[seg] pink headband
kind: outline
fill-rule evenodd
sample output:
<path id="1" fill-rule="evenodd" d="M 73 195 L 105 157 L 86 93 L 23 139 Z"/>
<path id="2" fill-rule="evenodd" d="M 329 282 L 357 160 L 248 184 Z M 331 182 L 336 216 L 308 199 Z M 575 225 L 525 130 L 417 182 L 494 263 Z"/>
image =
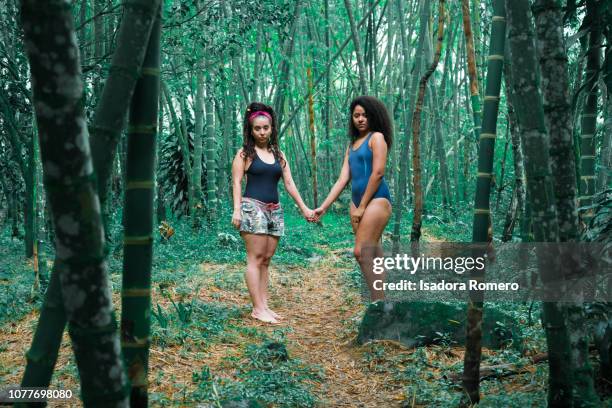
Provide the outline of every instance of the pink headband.
<path id="1" fill-rule="evenodd" d="M 272 120 L 272 116 L 267 112 L 263 111 L 255 111 L 248 116 L 248 120 L 251 121 L 257 116 L 264 116 Z"/>

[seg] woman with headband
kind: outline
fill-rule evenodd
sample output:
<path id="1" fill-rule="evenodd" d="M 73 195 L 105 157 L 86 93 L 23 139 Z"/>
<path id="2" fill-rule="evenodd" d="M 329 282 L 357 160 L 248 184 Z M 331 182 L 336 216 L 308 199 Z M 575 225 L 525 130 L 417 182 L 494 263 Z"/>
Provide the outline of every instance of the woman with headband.
<path id="1" fill-rule="evenodd" d="M 277 183 L 282 177 L 287 193 L 293 198 L 307 220 L 313 220 L 314 212 L 305 205 L 293 181 L 288 163 L 278 144 L 277 126 L 273 109 L 265 104 L 254 102 L 247 107 L 243 123 L 243 146 L 237 153 L 233 161 L 232 169 L 234 209 L 231 223 L 239 230 L 247 249 L 247 268 L 245 279 L 253 305 L 252 317 L 261 321 L 271 323 L 278 323 L 279 315 L 268 307 L 269 263 L 277 247 L 280 237 L 284 235 L 283 211 L 279 202 Z M 243 195 L 241 191 L 241 182 L 246 173 L 247 179 Z"/>

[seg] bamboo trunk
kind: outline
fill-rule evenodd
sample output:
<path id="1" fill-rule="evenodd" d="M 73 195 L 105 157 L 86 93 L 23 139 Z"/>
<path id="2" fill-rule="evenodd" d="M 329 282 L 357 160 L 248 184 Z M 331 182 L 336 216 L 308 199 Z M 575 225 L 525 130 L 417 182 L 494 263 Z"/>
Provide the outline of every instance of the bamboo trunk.
<path id="1" fill-rule="evenodd" d="M 538 38 L 537 47 L 543 84 L 543 107 L 550 138 L 551 169 L 554 179 L 555 202 L 557 210 L 560 242 L 575 242 L 578 236 L 578 217 L 575 203 L 577 194 L 576 181 L 576 165 L 574 159 L 574 150 L 571 121 L 571 107 L 569 101 L 569 82 L 567 68 L 567 61 L 563 33 L 563 17 L 561 5 L 558 0 L 537 0 L 532 8 L 535 19 Z M 573 406 L 596 406 L 599 398 L 595 392 L 592 375 L 592 369 L 588 360 L 588 339 L 585 329 L 584 304 L 578 300 L 575 304 L 568 305 L 568 324 L 571 350 L 571 369 L 573 373 Z M 576 276 L 577 271 L 568 269 L 572 263 L 569 259 L 561 262 L 559 274 Z M 575 292 L 578 298 L 583 295 L 579 292 Z"/>
<path id="2" fill-rule="evenodd" d="M 491 225 L 490 194 L 492 185 L 494 153 L 496 134 L 504 53 L 506 22 L 506 15 L 503 0 L 494 0 L 491 32 L 484 103 L 482 127 L 479 137 L 478 162 L 478 168 L 474 208 L 474 216 L 472 236 L 472 242 L 479 244 L 491 241 L 490 231 Z M 464 360 L 463 385 L 472 405 L 480 402 L 479 384 L 482 347 L 482 332 L 483 292 L 471 292 L 467 310 L 466 349 Z M 473 270 L 470 278 L 480 281 L 484 281 L 484 271 Z"/>
<path id="3" fill-rule="evenodd" d="M 122 351 L 131 386 L 130 405 L 134 407 L 146 407 L 148 403 L 148 364 L 150 339 L 151 293 L 151 275 L 153 252 L 153 208 L 155 189 L 154 181 L 159 92 L 161 5 L 153 26 L 143 64 L 141 76 L 137 82 L 130 106 L 127 141 L 126 184 L 124 211 L 126 215 L 123 249 L 122 312 L 121 326 L 122 340 Z"/>
<path id="4" fill-rule="evenodd" d="M 156 217 L 157 225 L 166 220 L 165 193 L 163 187 L 163 183 L 156 181 L 157 188 L 156 201 Z M 163 125 L 164 123 L 164 105 L 163 98 L 160 91 L 158 105 L 159 103 L 158 125 L 157 134 L 158 132 L 157 143 L 157 150 L 156 171 L 159 166 L 159 162 L 161 155 L 161 140 L 163 139 L 164 129 Z M 156 173 L 157 176 L 157 170 Z"/>
<path id="5" fill-rule="evenodd" d="M 592 204 L 595 191 L 595 172 L 596 150 L 595 136 L 597 121 L 598 89 L 599 73 L 601 62 L 601 29 L 597 10 L 598 5 L 596 0 L 587 0 L 587 14 L 585 18 L 590 22 L 590 28 L 585 76 L 585 87 L 586 97 L 581 119 L 580 146 L 580 184 L 579 207 L 587 207 Z M 588 225 L 593 215 L 593 208 L 589 209 L 582 209 L 580 213 L 581 219 L 585 225 Z"/>
<path id="6" fill-rule="evenodd" d="M 81 383 L 81 394 L 85 407 L 103 402 L 106 407 L 127 407 L 126 380 L 120 354 L 120 347 L 104 253 L 104 234 L 84 113 L 81 102 L 82 86 L 79 55 L 74 33 L 72 12 L 63 1 L 56 0 L 42 4 L 37 1 L 21 1 L 21 14 L 31 72 L 45 183 L 56 227 L 56 270 L 59 280 L 64 310 L 69 322 L 69 329 Z M 54 339 L 61 337 L 60 322 L 56 321 L 48 333 L 36 333 Z M 53 361 L 47 361 L 53 365 L 58 345 L 55 341 L 46 350 Z M 56 64 L 47 64 L 51 60 L 56 60 Z M 57 38 L 65 39 L 63 45 Z M 47 295 L 58 294 L 56 290 Z"/>
<path id="7" fill-rule="evenodd" d="M 363 56 L 361 49 L 361 44 L 359 34 L 356 27 L 351 4 L 349 0 L 344 0 L 344 4 L 348 15 L 351 32 L 352 39 L 354 47 L 358 66 L 359 82 L 359 92 L 363 95 L 367 95 L 369 91 L 368 85 L 366 77 L 366 69 Z"/>
<path id="8" fill-rule="evenodd" d="M 308 103 L 308 119 L 309 123 L 311 156 L 312 174 L 313 207 L 318 208 L 318 190 L 317 186 L 318 182 L 317 171 L 317 161 L 316 138 L 315 129 L 314 106 L 314 101 L 312 85 L 313 85 L 312 78 L 312 69 L 309 65 L 307 69 L 307 78 L 309 94 Z"/>
<path id="9" fill-rule="evenodd" d="M 198 65 L 198 71 L 196 75 L 196 92 L 194 109 L 195 111 L 195 119 L 194 142 L 193 156 L 192 177 L 189 181 L 193 188 L 193 203 L 194 207 L 191 208 L 192 220 L 192 226 L 195 228 L 199 227 L 200 212 L 198 208 L 202 208 L 203 196 L 201 181 L 202 177 L 202 154 L 203 142 L 204 120 L 204 77 L 201 69 Z"/>
<path id="10" fill-rule="evenodd" d="M 300 18 L 300 13 L 302 4 L 302 0 L 296 0 L 294 5 L 291 29 L 289 34 L 283 46 L 283 53 L 284 57 L 281 61 L 278 68 L 279 75 L 278 82 L 275 93 L 273 106 L 276 114 L 277 122 L 280 125 L 283 121 L 283 117 L 286 93 L 286 89 L 289 82 L 289 68 L 290 70 L 289 60 L 293 53 L 295 39 L 296 33 Z M 279 131 L 279 139 L 281 135 Z"/>
<path id="11" fill-rule="evenodd" d="M 188 141 L 188 134 L 184 133 L 184 130 L 177 116 L 176 111 L 173 106 L 171 97 L 166 83 L 162 81 L 160 90 L 165 99 L 167 108 L 171 118 L 172 125 L 174 126 L 175 132 L 179 140 L 179 144 L 181 151 L 183 166 L 183 171 L 185 172 L 188 186 L 188 211 L 191 211 L 194 207 L 194 200 L 192 174 L 193 174 L 192 167 L 192 161 Z"/>
<path id="12" fill-rule="evenodd" d="M 607 18 L 609 28 L 606 32 L 606 57 L 604 61 L 604 67 L 603 76 L 607 91 L 607 97 L 605 103 L 604 139 L 602 144 L 601 155 L 601 168 L 598 175 L 597 184 L 598 191 L 602 191 L 612 187 L 612 26 L 612 11 L 608 11 Z"/>
<path id="13" fill-rule="evenodd" d="M 476 64 L 476 60 L 474 43 L 474 39 L 472 31 L 470 15 L 469 0 L 462 0 L 462 8 L 463 24 L 466 48 L 469 80 L 471 107 L 472 105 L 474 140 L 478 140 L 481 130 L 481 117 L 482 113 L 480 103 L 480 99 L 478 75 Z"/>
<path id="14" fill-rule="evenodd" d="M 421 78 L 419 85 L 419 90 L 412 121 L 412 152 L 413 174 L 413 189 L 415 198 L 414 205 L 414 215 L 411 234 L 410 238 L 412 243 L 420 240 L 421 232 L 421 221 L 423 210 L 423 193 L 421 183 L 420 137 L 420 131 L 421 115 L 427 82 L 437 67 L 441 53 L 444 29 L 445 0 L 439 0 L 439 7 L 437 39 L 437 44 L 433 62 Z"/>
<path id="15" fill-rule="evenodd" d="M 509 30 L 508 38 L 512 59 L 513 88 L 517 103 L 515 106 L 524 150 L 528 197 L 532 212 L 534 236 L 535 242 L 559 242 L 558 224 L 549 156 L 549 146 L 545 123 L 543 107 L 536 76 L 532 75 L 536 70 L 536 53 L 527 0 L 506 0 Z M 568 332 L 565 320 L 565 309 L 562 304 L 554 302 L 544 302 L 542 306 L 543 318 L 549 354 L 549 374 L 548 407 L 566 407 L 568 402 L 572 397 L 572 373 L 570 369 L 570 346 Z M 557 278 L 548 271 L 554 270 L 549 265 L 556 260 L 556 255 L 547 251 L 538 251 L 538 266 L 543 283 L 547 284 Z"/>
<path id="16" fill-rule="evenodd" d="M 428 1 L 421 0 L 420 5 L 420 14 L 419 18 L 420 32 L 415 55 L 417 59 L 414 70 L 410 88 L 406 96 L 403 85 L 400 91 L 403 95 L 402 101 L 404 102 L 402 112 L 403 117 L 405 138 L 402 145 L 400 156 L 404 158 L 409 157 L 410 147 L 409 129 L 411 129 L 413 116 L 409 114 L 413 111 L 416 99 L 414 94 L 418 83 L 418 79 L 424 63 L 423 59 L 425 54 L 423 52 L 425 39 L 428 34 L 427 26 L 430 12 Z M 399 249 L 401 237 L 401 220 L 405 204 L 406 192 L 406 188 L 411 175 L 408 160 L 402 160 L 400 165 L 399 172 L 398 183 L 396 183 L 396 198 L 398 202 L 394 207 L 393 253 L 397 253 Z M 404 61 L 402 68 L 405 77 L 409 71 L 408 64 L 409 50 L 407 38 L 405 37 L 404 16 L 402 1 L 397 1 L 399 26 Z"/>
<path id="17" fill-rule="evenodd" d="M 509 48 L 506 44 L 505 50 L 504 79 L 506 98 L 506 104 L 508 111 L 508 125 L 510 129 L 510 135 L 512 142 L 513 170 L 514 170 L 514 185 L 513 200 L 516 200 L 516 210 L 509 211 L 504 230 L 502 233 L 502 241 L 506 242 L 512 240 L 513 228 L 519 218 L 521 227 L 521 236 L 524 241 L 527 241 L 528 233 L 525 229 L 529 222 L 527 221 L 526 202 L 524 162 L 520 136 L 518 128 L 518 123 L 514 107 L 516 98 L 513 92 L 511 84 L 512 80 L 511 67 L 512 61 L 509 55 Z"/>
<path id="18" fill-rule="evenodd" d="M 210 224 L 215 224 L 217 217 L 218 196 L 217 181 L 217 151 L 215 134 L 214 113 L 214 106 L 212 80 L 208 80 L 206 88 L 205 108 L 206 124 L 206 165 L 207 175 L 206 179 L 207 191 L 207 219 Z"/>
<path id="19" fill-rule="evenodd" d="M 106 214 L 106 206 L 110 177 L 118 143 L 125 124 L 128 109 L 137 79 L 136 73 L 141 67 L 157 8 L 161 0 L 154 0 L 142 4 L 135 2 L 125 2 L 125 9 L 118 35 L 117 46 L 112 58 L 110 72 L 95 110 L 93 122 L 89 127 L 94 167 L 97 178 L 100 201 L 103 215 Z"/>

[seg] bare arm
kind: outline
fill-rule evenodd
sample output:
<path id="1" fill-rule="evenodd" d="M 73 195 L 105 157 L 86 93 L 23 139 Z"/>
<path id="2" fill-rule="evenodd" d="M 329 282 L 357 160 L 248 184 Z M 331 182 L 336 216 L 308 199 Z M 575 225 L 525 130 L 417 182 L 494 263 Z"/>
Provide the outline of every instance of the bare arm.
<path id="1" fill-rule="evenodd" d="M 375 132 L 370 139 L 372 152 L 373 152 L 372 167 L 372 172 L 370 176 L 365 190 L 360 203 L 359 208 L 365 210 L 369 202 L 376 192 L 383 178 L 385 171 L 387 156 L 387 145 L 381 132 Z"/>
<path id="2" fill-rule="evenodd" d="M 233 209 L 232 224 L 238 228 L 240 224 L 240 212 L 242 197 L 242 180 L 244 176 L 245 170 L 245 161 L 241 154 L 243 149 L 240 149 L 235 156 L 232 165 L 232 185 L 233 205 Z"/>
<path id="3" fill-rule="evenodd" d="M 306 215 L 309 209 L 304 202 L 296 186 L 292 177 L 289 164 L 283 152 L 281 152 L 282 157 L 285 162 L 282 175 L 285 188 L 287 192 L 293 199 L 296 203 L 302 212 Z"/>
<path id="4" fill-rule="evenodd" d="M 348 162 L 348 148 L 347 148 L 344 159 L 340 174 L 336 182 L 331 189 L 327 197 L 324 201 L 319 208 L 324 212 L 328 209 L 331 204 L 337 199 L 348 183 L 351 179 L 349 163 Z"/>

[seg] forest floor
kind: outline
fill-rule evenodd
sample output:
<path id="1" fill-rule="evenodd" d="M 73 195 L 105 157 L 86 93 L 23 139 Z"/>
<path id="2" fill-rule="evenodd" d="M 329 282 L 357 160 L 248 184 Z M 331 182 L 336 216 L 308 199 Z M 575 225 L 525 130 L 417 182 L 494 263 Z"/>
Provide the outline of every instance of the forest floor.
<path id="1" fill-rule="evenodd" d="M 149 377 L 150 406 L 187 406 L 216 407 L 218 402 L 229 399 L 256 399 L 265 406 L 324 407 L 454 407 L 461 397 L 460 387 L 447 378 L 461 371 L 464 348 L 450 343 L 409 349 L 394 341 L 376 341 L 361 345 L 356 344 L 357 331 L 366 307 L 360 296 L 359 272 L 352 257 L 351 241 L 342 230 L 337 233 L 343 240 L 334 238 L 333 230 L 326 237 L 314 240 L 308 253 L 300 253 L 305 244 L 295 238 L 287 239 L 271 269 L 271 307 L 285 317 L 279 325 L 265 324 L 250 318 L 250 301 L 243 281 L 244 263 L 235 261 L 235 255 L 227 255 L 232 261 L 224 262 L 222 257 L 193 263 L 189 248 L 178 251 L 172 248 L 173 258 L 162 245 L 159 250 L 165 266 L 156 271 L 152 293 L 152 320 Z M 483 351 L 483 365 L 510 363 L 526 366 L 519 374 L 482 382 L 482 407 L 511 406 L 542 406 L 545 396 L 546 364 L 529 365 L 527 360 L 512 350 L 488 351 Z M 38 316 L 33 305 L 29 311 L 21 313 L 18 319 L 6 319 L 0 330 L 0 384 L 19 384 L 25 364 L 25 353 L 29 347 Z M 52 383 L 53 388 L 78 390 L 78 378 L 68 336 L 65 332 Z M 113 296 L 117 311 L 120 305 L 120 275 L 111 262 L 111 279 L 115 288 Z M 542 350 L 541 337 L 531 345 L 533 354 Z M 50 404 L 50 406 L 81 406 L 76 399 L 69 404 Z M 242 251 L 239 241 L 225 245 L 235 247 L 234 251 Z M 203 243 L 185 243 L 191 245 L 200 253 Z M 428 241 L 436 240 L 431 232 L 422 238 Z M 270 353 L 271 348 L 282 350 L 280 354 Z M 298 234 L 308 241 L 309 236 L 302 231 Z M 216 240 L 209 248 L 221 248 Z"/>
<path id="2" fill-rule="evenodd" d="M 400 406 L 405 397 L 402 384 L 390 380 L 387 371 L 371 370 L 373 363 L 364 357 L 370 346 L 356 346 L 354 342 L 359 318 L 365 308 L 358 292 L 346 292 L 341 281 L 342 269 L 332 266 L 351 249 L 347 248 L 328 252 L 326 257 L 318 260 L 312 268 L 297 267 L 288 269 L 290 276 L 285 275 L 279 284 L 279 269 L 272 267 L 271 306 L 284 317 L 280 324 L 272 325 L 259 322 L 249 317 L 249 313 L 243 313 L 241 323 L 244 327 L 273 336 L 274 331 L 284 329 L 288 355 L 309 365 L 322 367 L 322 381 L 312 381 L 312 393 L 317 396 L 322 406 L 346 407 L 385 407 Z M 204 364 L 218 377 L 230 378 L 240 363 L 240 356 L 246 345 L 257 340 L 246 334 L 227 342 L 210 342 L 204 355 L 193 347 L 185 349 L 184 344 L 159 345 L 154 343 L 151 347 L 150 368 L 152 373 L 162 372 L 171 381 L 151 381 L 150 392 L 163 394 L 169 400 L 188 405 L 194 401 L 188 397 L 197 387 L 192 374 Z M 0 336 L 3 340 L 2 367 L 16 367 L 10 372 L 1 372 L 5 384 L 19 383 L 24 367 L 24 355 L 30 345 L 30 341 L 39 313 L 32 311 L 19 321 L 10 323 L 0 330 Z M 248 304 L 248 295 L 245 291 L 218 288 L 213 281 L 222 273 L 226 277 L 241 274 L 240 266 L 233 267 L 221 264 L 204 263 L 200 265 L 202 273 L 191 277 L 189 284 L 192 288 L 198 288 L 197 300 L 242 305 Z M 54 377 L 55 386 L 77 390 L 78 386 L 74 370 L 67 367 L 73 363 L 69 337 L 65 332 Z M 172 300 L 186 304 L 197 294 L 182 296 L 168 286 L 165 292 L 173 294 L 166 298 L 156 291 L 151 302 L 164 308 L 171 308 Z M 409 355 L 414 351 L 389 343 L 399 353 Z M 115 304 L 119 307 L 119 297 L 115 295 Z"/>

